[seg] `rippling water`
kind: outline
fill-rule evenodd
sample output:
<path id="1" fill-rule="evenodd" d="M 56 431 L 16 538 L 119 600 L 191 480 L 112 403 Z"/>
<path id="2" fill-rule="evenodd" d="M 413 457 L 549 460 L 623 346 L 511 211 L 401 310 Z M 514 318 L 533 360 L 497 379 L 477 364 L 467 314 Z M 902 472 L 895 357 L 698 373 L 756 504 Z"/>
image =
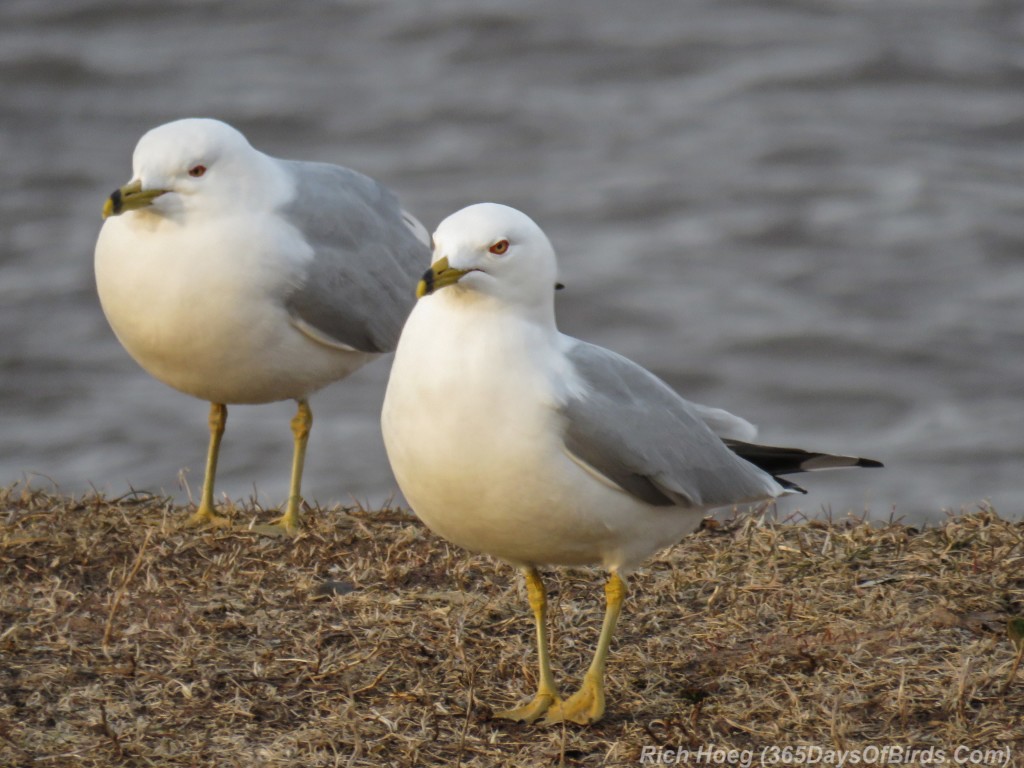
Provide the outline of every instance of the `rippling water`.
<path id="1" fill-rule="evenodd" d="M 564 283 L 558 309 L 563 330 L 616 349 L 659 373 L 689 398 L 728 408 L 760 424 L 764 441 L 862 453 L 885 460 L 887 470 L 817 475 L 806 482 L 813 492 L 786 507 L 919 518 L 989 499 L 1006 515 L 1019 514 L 1024 493 L 1024 8 L 1019 2 L 852 0 L 598 4 L 587 2 L 337 2 L 332 4 L 6 0 L 0 7 L 0 356 L 0 483 L 42 473 L 65 491 L 146 489 L 180 494 L 179 469 L 199 488 L 206 445 L 206 406 L 151 380 L 120 348 L 99 310 L 92 277 L 92 255 L 103 197 L 129 177 L 132 148 L 145 129 L 181 116 L 214 116 L 230 121 L 270 154 L 346 164 L 384 181 L 431 229 L 447 214 L 473 201 L 494 200 L 522 208 L 546 229 L 559 251 Z M 321 502 L 383 499 L 395 491 L 376 424 L 389 364 L 385 359 L 316 396 L 305 492 Z M 218 491 L 278 504 L 287 493 L 291 404 L 231 408 Z"/>

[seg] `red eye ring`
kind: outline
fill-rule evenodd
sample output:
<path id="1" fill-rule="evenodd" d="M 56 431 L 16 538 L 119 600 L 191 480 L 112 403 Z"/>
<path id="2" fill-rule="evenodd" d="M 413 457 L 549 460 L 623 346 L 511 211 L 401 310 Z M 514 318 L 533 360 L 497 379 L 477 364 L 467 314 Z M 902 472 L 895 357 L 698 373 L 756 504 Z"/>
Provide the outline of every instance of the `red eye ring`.
<path id="1" fill-rule="evenodd" d="M 197 178 L 201 177 L 205 174 L 207 170 L 205 166 L 200 164 L 193 167 L 189 169 L 188 173 L 190 177 Z"/>
<path id="2" fill-rule="evenodd" d="M 490 253 L 497 255 L 501 255 L 505 254 L 510 246 L 508 239 L 502 239 L 495 243 L 488 249 Z"/>

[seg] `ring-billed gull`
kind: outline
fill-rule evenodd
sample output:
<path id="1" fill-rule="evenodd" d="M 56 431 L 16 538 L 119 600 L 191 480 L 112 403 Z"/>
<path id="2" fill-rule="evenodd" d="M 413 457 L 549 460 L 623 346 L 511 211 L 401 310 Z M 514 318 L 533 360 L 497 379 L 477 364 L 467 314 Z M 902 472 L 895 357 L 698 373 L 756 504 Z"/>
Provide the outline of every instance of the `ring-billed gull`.
<path id="1" fill-rule="evenodd" d="M 398 483 L 414 511 L 436 533 L 467 549 L 487 553 L 524 569 L 529 600 L 535 617 L 540 671 L 538 692 L 530 703 L 496 715 L 512 720 L 591 723 L 604 714 L 604 670 L 609 644 L 626 590 L 624 577 L 650 555 L 694 530 L 708 509 L 769 499 L 801 489 L 778 475 L 839 466 L 881 466 L 875 461 L 752 444 L 754 426 L 728 412 L 689 403 L 649 372 L 617 354 L 560 333 L 556 328 L 552 287 L 556 277 L 556 255 L 546 236 L 530 218 L 511 208 L 485 202 L 450 215 L 434 232 L 434 262 L 416 291 L 422 298 L 409 316 L 398 346 L 381 416 L 385 445 Z M 607 609 L 597 649 L 579 692 L 561 699 L 550 669 L 545 621 L 546 597 L 538 566 L 599 564 L 610 571 L 606 590 Z"/>
<path id="2" fill-rule="evenodd" d="M 429 235 L 418 221 L 401 209 L 394 195 L 374 180 L 341 166 L 276 159 L 254 149 L 240 132 L 225 123 L 209 119 L 184 119 L 153 128 L 140 139 L 133 155 L 133 178 L 109 197 L 102 211 L 105 219 L 95 250 L 95 272 L 102 309 L 121 344 L 146 371 L 173 388 L 210 402 L 210 441 L 201 501 L 189 523 L 222 525 L 226 519 L 214 513 L 213 486 L 228 404 L 255 404 L 287 399 L 299 401 L 293 422 L 294 456 L 289 496 L 284 516 L 263 531 L 293 534 L 298 528 L 302 469 L 312 416 L 307 398 L 312 392 L 348 375 L 380 354 L 394 350 L 403 323 L 413 303 L 412 289 L 429 260 Z"/>

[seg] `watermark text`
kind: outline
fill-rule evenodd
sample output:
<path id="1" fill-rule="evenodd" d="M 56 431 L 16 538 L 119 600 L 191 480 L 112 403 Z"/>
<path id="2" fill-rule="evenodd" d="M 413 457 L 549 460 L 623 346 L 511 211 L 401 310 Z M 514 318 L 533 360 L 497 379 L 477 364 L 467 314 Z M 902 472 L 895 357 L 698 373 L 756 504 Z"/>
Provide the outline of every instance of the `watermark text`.
<path id="1" fill-rule="evenodd" d="M 646 745 L 641 748 L 640 765 L 666 765 L 717 766 L 732 768 L 756 768 L 799 766 L 823 766 L 827 768 L 843 768 L 850 766 L 959 766 L 966 768 L 1007 768 L 1011 764 L 1012 746 L 983 748 L 960 745 L 950 748 L 928 747 L 924 748 L 899 745 L 868 746 L 843 750 L 816 746 L 788 746 L 774 745 L 751 749 L 726 748 L 710 744 L 697 747 L 673 747 Z"/>

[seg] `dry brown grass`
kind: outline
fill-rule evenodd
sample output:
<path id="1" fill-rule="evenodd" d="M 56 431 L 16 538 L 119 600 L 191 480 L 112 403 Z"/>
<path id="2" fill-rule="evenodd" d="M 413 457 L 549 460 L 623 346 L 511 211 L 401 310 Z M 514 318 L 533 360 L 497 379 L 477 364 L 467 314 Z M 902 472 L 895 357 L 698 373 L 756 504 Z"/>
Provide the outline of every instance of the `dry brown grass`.
<path id="1" fill-rule="evenodd" d="M 1008 618 L 1024 615 L 1024 526 L 983 511 L 922 531 L 900 525 L 773 523 L 752 518 L 703 530 L 653 560 L 634 577 L 609 664 L 609 709 L 605 721 L 589 728 L 536 728 L 490 721 L 491 707 L 507 707 L 531 694 L 535 680 L 532 626 L 520 577 L 510 567 L 448 547 L 405 512 L 316 509 L 296 541 L 269 540 L 243 532 L 177 530 L 186 513 L 157 498 L 75 499 L 9 488 L 0 497 L 0 765 L 83 766 L 548 766 L 638 765 L 642 745 L 754 747 L 797 744 L 846 749 L 868 745 L 1013 747 L 1016 760 L 1024 754 L 1024 670 L 1001 692 L 1016 654 L 1004 631 Z M 602 612 L 599 573 L 573 570 L 549 577 L 556 672 L 565 689 L 574 689 L 594 647 Z M 270 512 L 240 507 L 235 519 L 269 518 Z"/>

